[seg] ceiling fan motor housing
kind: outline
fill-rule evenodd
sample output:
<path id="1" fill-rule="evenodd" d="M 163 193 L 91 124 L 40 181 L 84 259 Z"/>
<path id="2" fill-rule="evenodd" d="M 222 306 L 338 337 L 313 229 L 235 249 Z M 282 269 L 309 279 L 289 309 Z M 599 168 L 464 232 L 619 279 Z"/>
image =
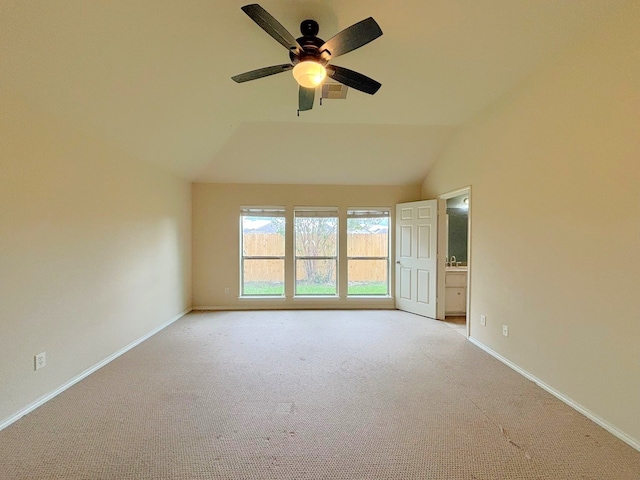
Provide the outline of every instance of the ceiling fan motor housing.
<path id="1" fill-rule="evenodd" d="M 300 23 L 300 30 L 303 36 L 297 39 L 298 44 L 302 47 L 304 54 L 297 56 L 291 51 L 289 56 L 294 65 L 301 62 L 310 60 L 315 61 L 324 65 L 328 64 L 328 59 L 323 58 L 319 49 L 325 42 L 325 41 L 317 37 L 319 30 L 319 26 L 317 22 L 311 19 L 307 19 Z"/>

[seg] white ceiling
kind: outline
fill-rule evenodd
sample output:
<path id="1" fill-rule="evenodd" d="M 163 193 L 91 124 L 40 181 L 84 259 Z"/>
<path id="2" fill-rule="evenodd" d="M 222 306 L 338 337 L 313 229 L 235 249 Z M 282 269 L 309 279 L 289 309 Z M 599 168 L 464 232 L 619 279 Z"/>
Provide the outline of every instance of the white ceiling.
<path id="1" fill-rule="evenodd" d="M 328 100 L 297 117 L 297 86 L 289 72 L 242 84 L 233 83 L 231 75 L 288 61 L 287 51 L 239 10 L 246 0 L 89 0 L 37 2 L 2 0 L 0 7 L 0 98 L 17 98 L 22 107 L 54 117 L 68 129 L 112 144 L 119 151 L 196 181 L 235 183 L 379 184 L 419 184 L 455 130 L 534 71 L 550 62 L 627 0 L 397 0 L 260 1 L 262 5 L 297 38 L 301 21 L 309 17 L 320 23 L 320 37 L 326 39 L 362 19 L 372 15 L 385 33 L 380 39 L 331 62 L 363 73 L 383 83 L 374 97 L 350 89 L 346 100 Z"/>

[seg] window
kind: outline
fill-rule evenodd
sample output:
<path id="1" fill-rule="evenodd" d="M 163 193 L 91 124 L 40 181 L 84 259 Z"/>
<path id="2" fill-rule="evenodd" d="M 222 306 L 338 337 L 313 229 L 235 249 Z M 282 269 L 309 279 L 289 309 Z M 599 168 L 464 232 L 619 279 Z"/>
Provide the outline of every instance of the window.
<path id="1" fill-rule="evenodd" d="M 348 295 L 389 295 L 389 209 L 354 209 L 347 212 L 347 242 L 348 282 L 347 291 Z"/>
<path id="2" fill-rule="evenodd" d="M 390 296 L 390 209 L 369 207 L 349 208 L 340 215 L 337 207 L 294 207 L 293 212 L 293 232 L 286 233 L 286 207 L 253 206 L 241 208 L 240 224 L 241 236 L 240 275 L 240 291 L 242 297 L 284 297 L 292 293 L 298 297 L 312 296 L 339 297 L 339 292 L 346 292 L 347 296 Z M 346 224 L 345 244 L 339 245 L 339 228 Z M 347 263 L 340 268 L 339 259 Z"/>
<path id="3" fill-rule="evenodd" d="M 295 252 L 295 295 L 337 295 L 338 239 L 338 212 L 336 208 L 296 208 L 294 212 Z"/>
<path id="4" fill-rule="evenodd" d="M 285 264 L 285 208 L 276 207 L 266 208 L 241 208 L 241 244 L 242 248 L 241 263 L 241 296 L 284 296 Z"/>

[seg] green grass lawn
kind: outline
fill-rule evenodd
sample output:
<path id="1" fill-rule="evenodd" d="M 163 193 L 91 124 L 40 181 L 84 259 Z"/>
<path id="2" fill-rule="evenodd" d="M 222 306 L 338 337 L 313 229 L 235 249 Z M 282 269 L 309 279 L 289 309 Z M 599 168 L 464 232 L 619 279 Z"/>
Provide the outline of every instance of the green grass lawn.
<path id="1" fill-rule="evenodd" d="M 334 284 L 313 284 L 299 283 L 296 288 L 296 295 L 337 295 L 337 286 Z"/>
<path id="2" fill-rule="evenodd" d="M 371 282 L 369 283 L 355 283 L 349 284 L 348 289 L 348 295 L 388 295 L 388 290 L 386 282 Z"/>
<path id="3" fill-rule="evenodd" d="M 284 295 L 284 283 L 253 282 L 246 282 L 244 288 L 243 295 Z"/>
<path id="4" fill-rule="evenodd" d="M 244 285 L 243 295 L 273 295 L 275 296 L 284 295 L 284 284 L 280 283 L 254 282 L 250 282 Z M 369 283 L 353 283 L 348 286 L 348 295 L 388 295 L 387 284 L 383 282 L 373 282 Z M 296 291 L 296 295 L 336 295 L 336 286 L 332 284 L 310 284 L 298 283 Z"/>

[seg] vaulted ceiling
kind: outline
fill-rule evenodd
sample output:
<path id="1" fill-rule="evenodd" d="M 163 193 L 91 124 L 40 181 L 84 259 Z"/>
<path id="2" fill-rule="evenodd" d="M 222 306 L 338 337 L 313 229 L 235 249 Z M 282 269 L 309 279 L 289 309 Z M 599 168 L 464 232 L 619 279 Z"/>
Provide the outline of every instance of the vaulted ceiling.
<path id="1" fill-rule="evenodd" d="M 264 0 L 260 3 L 297 38 L 301 21 L 310 17 L 320 24 L 320 37 L 325 39 L 366 17 L 373 16 L 385 32 L 378 40 L 335 60 L 336 64 L 364 73 L 382 83 L 380 91 L 372 96 L 350 89 L 345 100 L 327 100 L 297 117 L 297 85 L 289 72 L 237 85 L 229 78 L 235 74 L 288 61 L 288 52 L 239 9 L 247 1 L 231 0 L 73 0 L 42 1 L 4 0 L 0 4 L 0 98 L 12 98 L 14 105 L 50 116 L 70 131 L 111 143 L 116 150 L 195 181 L 229 183 L 418 184 L 456 130 L 536 70 L 545 66 L 596 26 L 625 0 L 370 0 L 286 1 Z"/>

